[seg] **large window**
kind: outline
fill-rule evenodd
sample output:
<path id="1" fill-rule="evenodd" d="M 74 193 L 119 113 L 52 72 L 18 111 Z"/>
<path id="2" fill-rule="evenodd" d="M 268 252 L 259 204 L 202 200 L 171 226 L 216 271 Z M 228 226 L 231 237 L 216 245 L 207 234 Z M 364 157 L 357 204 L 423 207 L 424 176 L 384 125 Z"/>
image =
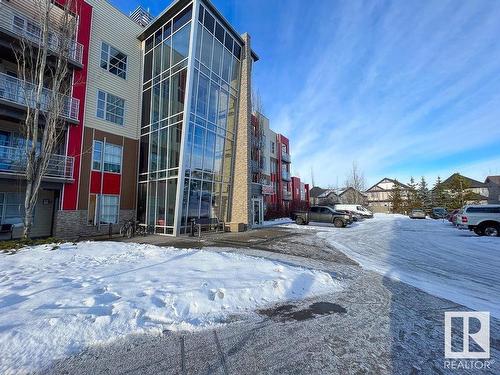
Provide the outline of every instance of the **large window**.
<path id="1" fill-rule="evenodd" d="M 102 141 L 94 140 L 93 151 L 92 169 L 100 171 L 117 173 L 121 173 L 122 157 L 122 146 L 107 143 L 104 145 Z"/>
<path id="2" fill-rule="evenodd" d="M 23 222 L 24 214 L 24 194 L 13 192 L 7 192 L 5 193 L 0 193 L 0 214 L 1 224 L 18 224 Z"/>
<path id="3" fill-rule="evenodd" d="M 116 124 L 120 125 L 124 125 L 124 112 L 125 100 L 116 96 L 100 90 L 98 91 L 97 106 L 97 117 L 101 118 Z"/>
<path id="4" fill-rule="evenodd" d="M 119 219 L 119 195 L 105 195 L 91 194 L 89 199 L 88 218 L 88 225 L 96 225 L 97 223 L 104 224 L 117 224 Z"/>
<path id="5" fill-rule="evenodd" d="M 115 195 L 101 195 L 101 207 L 100 224 L 118 224 L 119 208 L 119 196 Z"/>
<path id="6" fill-rule="evenodd" d="M 100 64 L 102 68 L 107 70 L 112 73 L 126 80 L 127 60 L 127 55 L 119 51 L 105 42 L 102 42 L 101 51 L 101 60 Z"/>

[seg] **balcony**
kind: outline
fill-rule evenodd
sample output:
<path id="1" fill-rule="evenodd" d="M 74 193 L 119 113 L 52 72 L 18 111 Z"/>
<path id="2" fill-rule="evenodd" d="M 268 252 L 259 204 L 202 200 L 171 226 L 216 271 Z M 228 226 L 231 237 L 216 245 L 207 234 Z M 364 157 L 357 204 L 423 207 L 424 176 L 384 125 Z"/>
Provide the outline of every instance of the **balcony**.
<path id="1" fill-rule="evenodd" d="M 19 105 L 24 106 L 35 107 L 35 103 L 33 96 L 35 88 L 33 84 L 8 75 L 0 72 L 0 100 L 4 100 Z M 63 97 L 64 105 L 61 117 L 77 122 L 78 122 L 79 104 L 79 100 L 60 94 Z M 50 99 L 52 95 L 51 90 L 44 88 L 42 92 L 41 105 L 41 111 L 47 111 L 50 105 Z"/>
<path id="2" fill-rule="evenodd" d="M 283 195 L 282 199 L 286 201 L 291 201 L 292 199 L 292 192 L 288 191 L 284 189 L 283 191 Z"/>
<path id="3" fill-rule="evenodd" d="M 286 171 L 282 171 L 282 180 L 287 181 L 291 181 L 291 179 L 290 172 Z"/>
<path id="4" fill-rule="evenodd" d="M 291 163 L 291 158 L 290 154 L 286 152 L 283 150 L 282 149 L 281 160 L 286 163 Z"/>
<path id="5" fill-rule="evenodd" d="M 16 175 L 24 175 L 26 172 L 26 157 L 24 147 L 17 147 L 1 146 L 0 144 L 0 173 L 6 173 Z M 54 154 L 50 157 L 47 170 L 43 177 L 69 180 L 73 180 L 74 158 L 67 156 Z"/>
<path id="6" fill-rule="evenodd" d="M 30 41 L 35 45 L 40 45 L 42 36 L 41 33 L 41 29 L 38 22 L 14 8 L 2 2 L 0 5 L 0 30 L 19 38 L 23 38 Z M 74 41 L 70 45 L 68 58 L 74 62 L 81 66 L 83 61 L 83 45 Z M 49 35 L 49 50 L 55 53 L 59 53 L 62 48 L 61 37 L 57 31 L 52 30 Z"/>

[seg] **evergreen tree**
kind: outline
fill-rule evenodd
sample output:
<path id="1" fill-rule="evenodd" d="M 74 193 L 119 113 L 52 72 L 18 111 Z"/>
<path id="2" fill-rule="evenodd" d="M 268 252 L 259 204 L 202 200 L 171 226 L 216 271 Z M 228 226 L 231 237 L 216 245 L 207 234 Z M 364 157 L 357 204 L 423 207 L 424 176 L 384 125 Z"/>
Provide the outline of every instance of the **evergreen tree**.
<path id="1" fill-rule="evenodd" d="M 440 176 L 438 176 L 435 184 L 433 190 L 433 205 L 437 207 L 447 207 L 449 203 L 449 196 L 447 192 L 446 192 L 442 182 Z"/>
<path id="2" fill-rule="evenodd" d="M 419 184 L 418 197 L 421 208 L 427 211 L 431 208 L 431 199 L 429 190 L 424 176 L 422 176 Z"/>
<path id="3" fill-rule="evenodd" d="M 462 207 L 467 202 L 476 201 L 477 195 L 469 190 L 470 185 L 465 178 L 457 173 L 453 175 L 450 181 L 447 186 L 450 192 L 449 207 L 451 209 L 457 209 Z"/>
<path id="4" fill-rule="evenodd" d="M 389 196 L 391 204 L 392 204 L 392 212 L 395 213 L 402 213 L 404 208 L 404 204 L 403 200 L 401 187 L 398 181 L 396 179 L 394 185 L 394 186 L 392 191 Z"/>
<path id="5" fill-rule="evenodd" d="M 407 193 L 406 206 L 407 207 L 405 207 L 407 211 L 411 211 L 412 209 L 419 208 L 421 207 L 418 194 L 418 186 L 415 182 L 414 178 L 412 176 L 408 184 L 409 188 Z"/>

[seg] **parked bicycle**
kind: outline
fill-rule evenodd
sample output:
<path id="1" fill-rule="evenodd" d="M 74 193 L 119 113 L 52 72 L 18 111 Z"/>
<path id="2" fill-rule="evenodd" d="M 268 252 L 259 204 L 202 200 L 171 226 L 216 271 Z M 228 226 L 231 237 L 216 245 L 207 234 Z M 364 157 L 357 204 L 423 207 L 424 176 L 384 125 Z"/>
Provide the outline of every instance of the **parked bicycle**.
<path id="1" fill-rule="evenodd" d="M 139 224 L 139 221 L 135 220 L 128 220 L 121 226 L 120 231 L 120 235 L 127 238 L 131 238 L 135 236 L 145 236 L 154 233 L 154 226 L 150 225 L 143 225 Z"/>

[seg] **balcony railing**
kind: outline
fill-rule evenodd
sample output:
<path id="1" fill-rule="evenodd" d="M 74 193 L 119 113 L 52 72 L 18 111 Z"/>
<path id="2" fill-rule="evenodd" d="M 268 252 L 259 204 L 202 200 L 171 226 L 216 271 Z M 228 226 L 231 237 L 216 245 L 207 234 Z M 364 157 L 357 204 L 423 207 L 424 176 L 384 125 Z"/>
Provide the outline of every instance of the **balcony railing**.
<path id="1" fill-rule="evenodd" d="M 2 99 L 17 104 L 34 108 L 35 104 L 34 95 L 35 87 L 32 83 L 21 80 L 3 73 L 0 73 L 0 99 Z M 61 94 L 63 101 L 63 107 L 60 116 L 71 120 L 78 121 L 79 105 L 79 100 L 65 95 Z M 50 106 L 50 99 L 52 96 L 52 91 L 48 89 L 44 88 L 41 97 L 41 111 L 47 111 Z"/>
<path id="2" fill-rule="evenodd" d="M 282 180 L 287 181 L 291 181 L 291 177 L 289 172 L 285 171 L 282 171 Z"/>
<path id="3" fill-rule="evenodd" d="M 38 21 L 32 19 L 28 16 L 2 2 L 0 5 L 0 29 L 2 29 L 21 38 L 27 39 L 36 45 L 41 45 L 42 32 Z M 74 41 L 71 42 L 69 48 L 62 45 L 60 34 L 56 31 L 53 30 L 49 32 L 48 47 L 52 52 L 59 53 L 63 49 L 68 49 L 68 58 L 82 65 L 83 57 L 83 45 Z"/>
<path id="4" fill-rule="evenodd" d="M 285 190 L 283 190 L 283 200 L 288 200 L 286 201 L 292 200 L 292 192 Z"/>
<path id="5" fill-rule="evenodd" d="M 25 175 L 27 162 L 24 147 L 12 147 L 0 145 L 0 172 Z M 47 169 L 44 177 L 51 177 L 67 179 L 73 179 L 74 157 L 52 154 L 49 160 Z"/>
<path id="6" fill-rule="evenodd" d="M 290 163 L 291 163 L 291 158 L 290 154 L 286 152 L 283 149 L 282 151 L 281 158 L 283 162 Z"/>

